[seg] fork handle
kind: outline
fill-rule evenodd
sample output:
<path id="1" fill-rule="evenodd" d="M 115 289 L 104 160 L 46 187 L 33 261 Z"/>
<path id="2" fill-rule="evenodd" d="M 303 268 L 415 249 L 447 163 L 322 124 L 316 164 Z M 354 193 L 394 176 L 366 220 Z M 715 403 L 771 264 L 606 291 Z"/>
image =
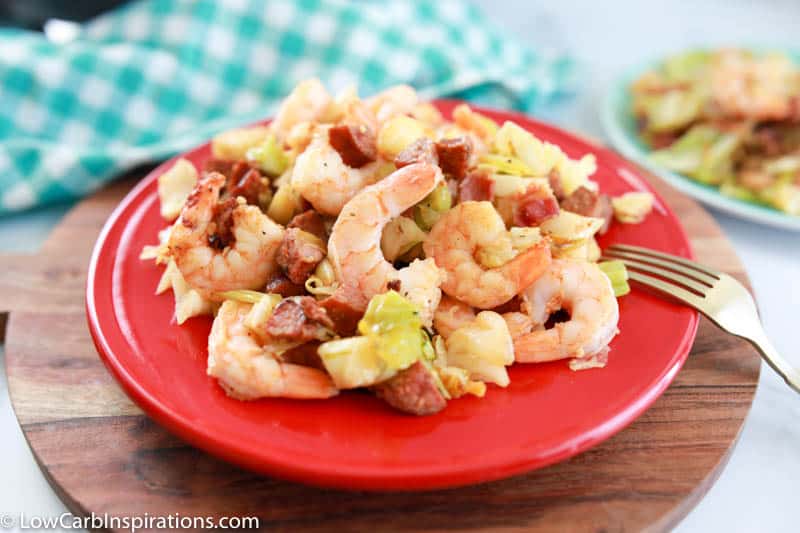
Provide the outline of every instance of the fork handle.
<path id="1" fill-rule="evenodd" d="M 759 352 L 768 365 L 783 378 L 786 383 L 796 392 L 800 393 L 800 371 L 793 367 L 792 364 L 781 356 L 768 339 L 763 331 L 759 334 L 750 336 L 746 338 Z"/>

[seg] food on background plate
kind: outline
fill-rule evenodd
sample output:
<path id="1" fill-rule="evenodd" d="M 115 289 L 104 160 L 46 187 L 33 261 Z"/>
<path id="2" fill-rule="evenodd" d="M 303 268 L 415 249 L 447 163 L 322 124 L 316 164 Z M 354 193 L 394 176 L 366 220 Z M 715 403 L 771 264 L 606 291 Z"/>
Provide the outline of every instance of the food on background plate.
<path id="1" fill-rule="evenodd" d="M 722 194 L 773 208 L 794 215 L 800 215 L 800 67 L 787 55 L 779 53 L 760 53 L 731 49 L 714 51 L 690 51 L 667 58 L 662 64 L 644 74 L 632 83 L 633 110 L 641 137 L 655 151 L 650 155 L 653 161 L 669 169 L 683 174 L 701 183 L 717 187 Z"/>
<path id="2" fill-rule="evenodd" d="M 490 383 L 504 388 L 511 382 L 506 368 L 515 362 L 541 362 L 568 358 L 572 370 L 604 366 L 618 320 L 617 297 L 629 291 L 624 266 L 618 262 L 597 263 L 600 253 L 595 237 L 613 223 L 641 223 L 652 207 L 652 197 L 643 191 L 609 199 L 590 178 L 596 169 L 591 153 L 576 160 L 513 123 L 498 124 L 462 103 L 449 121 L 408 87 L 398 86 L 363 100 L 352 88 L 332 97 L 316 79 L 302 83 L 289 95 L 270 124 L 225 132 L 212 140 L 212 157 L 197 168 L 182 158 L 158 178 L 162 216 L 171 224 L 160 232 L 158 245 L 144 247 L 141 257 L 165 267 L 157 292 L 173 291 L 177 324 L 199 315 L 215 316 L 208 342 L 208 372 L 233 399 L 250 400 L 266 397 L 325 399 L 349 389 L 366 388 L 397 410 L 422 415 L 439 412 L 450 400 L 469 394 L 483 398 Z"/>

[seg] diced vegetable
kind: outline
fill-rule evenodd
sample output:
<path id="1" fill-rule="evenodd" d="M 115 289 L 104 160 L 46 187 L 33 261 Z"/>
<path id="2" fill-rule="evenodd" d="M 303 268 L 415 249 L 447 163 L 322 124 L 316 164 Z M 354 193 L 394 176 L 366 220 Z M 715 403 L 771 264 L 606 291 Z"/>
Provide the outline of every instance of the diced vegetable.
<path id="1" fill-rule="evenodd" d="M 247 150 L 246 155 L 246 160 L 270 176 L 277 176 L 281 174 L 288 168 L 289 160 L 273 134 L 270 134 L 262 143 Z"/>
<path id="2" fill-rule="evenodd" d="M 373 385 L 389 379 L 397 373 L 398 369 L 390 367 L 380 355 L 376 348 L 376 342 L 375 337 L 359 336 L 327 341 L 318 347 L 318 354 L 337 388 L 342 389 L 356 388 Z"/>
<path id="3" fill-rule="evenodd" d="M 217 293 L 221 298 L 233 300 L 245 303 L 250 303 L 255 304 L 262 300 L 263 296 L 267 296 L 267 293 L 251 290 L 234 290 Z"/>
<path id="4" fill-rule="evenodd" d="M 595 156 L 592 154 L 587 154 L 578 160 L 574 160 L 567 157 L 562 152 L 562 157 L 556 162 L 555 171 L 561 183 L 561 187 L 565 195 L 569 195 L 579 188 L 584 187 L 590 190 L 596 191 L 598 187 L 596 183 L 590 179 L 590 176 L 596 172 L 597 168 Z"/>
<path id="5" fill-rule="evenodd" d="M 400 370 L 407 368 L 417 360 L 433 359 L 435 353 L 429 339 L 422 329 L 422 325 L 418 310 L 411 302 L 395 291 L 389 291 L 372 298 L 364 315 L 358 326 L 360 336 L 326 342 L 320 346 L 318 352 L 338 388 L 349 388 L 373 385 L 391 377 Z"/>
<path id="6" fill-rule="evenodd" d="M 458 329 L 452 333 L 446 341 L 448 365 L 459 367 L 467 370 L 472 378 L 487 382 L 491 382 L 504 387 L 509 384 L 509 378 L 505 366 L 512 364 L 514 360 L 513 342 L 505 320 L 497 313 L 490 311 L 481 311 L 471 323 Z"/>
<path id="7" fill-rule="evenodd" d="M 258 336 L 265 336 L 266 324 L 272 314 L 275 307 L 282 299 L 281 295 L 275 294 L 263 294 L 259 300 L 253 304 L 244 321 L 245 326 Z"/>
<path id="8" fill-rule="evenodd" d="M 539 243 L 542 238 L 540 227 L 513 227 L 509 230 L 512 248 L 518 253 L 528 249 Z"/>
<path id="9" fill-rule="evenodd" d="M 780 181 L 761 192 L 761 197 L 775 207 L 787 213 L 794 215 L 800 215 L 800 187 L 792 182 L 784 181 Z"/>
<path id="10" fill-rule="evenodd" d="M 314 275 L 318 277 L 321 282 L 326 285 L 332 285 L 337 282 L 336 275 L 330 260 L 326 257 L 318 264 L 314 271 Z"/>
<path id="11" fill-rule="evenodd" d="M 616 260 L 612 261 L 606 261 L 598 263 L 599 268 L 603 271 L 610 280 L 616 297 L 624 296 L 630 292 L 630 288 L 628 282 L 628 275 L 626 267 L 622 261 Z"/>
<path id="12" fill-rule="evenodd" d="M 441 182 L 426 198 L 424 202 L 430 206 L 434 210 L 440 212 L 447 212 L 452 206 L 452 194 L 449 188 L 445 182 Z"/>
<path id="13" fill-rule="evenodd" d="M 524 193 L 533 180 L 541 180 L 541 178 L 531 178 L 508 174 L 492 174 L 490 177 L 493 183 L 492 190 L 493 197 L 503 197 L 512 196 Z"/>
<path id="14" fill-rule="evenodd" d="M 697 119 L 701 112 L 706 98 L 705 94 L 698 90 L 672 90 L 656 95 L 649 95 L 642 103 L 647 116 L 647 130 L 653 132 L 660 132 L 676 130 L 687 126 Z"/>
<path id="15" fill-rule="evenodd" d="M 569 243 L 576 243 L 593 237 L 598 230 L 604 225 L 604 220 L 600 218 L 582 216 L 562 209 L 557 215 L 543 222 L 540 226 L 541 231 L 545 236 L 549 236 L 555 245 L 561 245 Z"/>
<path id="16" fill-rule="evenodd" d="M 761 202 L 758 194 L 747 188 L 738 185 L 729 180 L 720 185 L 720 192 L 725 195 L 742 200 L 752 202 Z"/>
<path id="17" fill-rule="evenodd" d="M 144 260 L 155 260 L 155 264 L 167 264 L 170 259 L 170 255 L 168 243 L 174 224 L 159 231 L 158 234 L 159 245 L 145 245 L 140 254 L 139 259 Z"/>
<path id="18" fill-rule="evenodd" d="M 725 133 L 718 137 L 705 152 L 700 164 L 693 174 L 693 177 L 702 183 L 713 184 L 719 184 L 728 179 L 733 177 L 733 156 L 735 152 L 741 145 L 741 136 L 734 133 Z"/>
<path id="19" fill-rule="evenodd" d="M 670 57 L 665 60 L 663 67 L 664 73 L 667 78 L 672 81 L 692 81 L 700 77 L 708 66 L 712 55 L 707 50 L 691 50 Z"/>
<path id="20" fill-rule="evenodd" d="M 467 394 L 471 394 L 477 397 L 484 397 L 486 390 L 486 386 L 483 382 L 470 379 L 470 373 L 466 370 L 461 368 L 450 366 L 444 367 L 435 367 L 441 382 L 447 393 L 447 399 L 458 398 Z"/>
<path id="21" fill-rule="evenodd" d="M 560 148 L 550 143 L 541 141 L 529 132 L 513 122 L 506 121 L 498 131 L 494 139 L 493 150 L 497 154 L 519 158 L 529 170 L 528 175 L 537 176 L 546 176 L 565 156 Z"/>
<path id="22" fill-rule="evenodd" d="M 378 351 L 389 366 L 400 369 L 405 368 L 422 356 L 423 340 L 420 335 L 422 325 L 418 310 L 412 303 L 395 291 L 390 291 L 372 298 L 362 319 L 358 325 L 359 332 L 365 336 L 375 336 L 378 340 Z"/>
<path id="23" fill-rule="evenodd" d="M 475 253 L 475 257 L 478 263 L 485 268 L 497 268 L 507 263 L 516 256 L 516 252 L 512 245 L 512 239 L 502 239 L 488 245 L 480 247 Z"/>
<path id="24" fill-rule="evenodd" d="M 705 151 L 720 135 L 719 129 L 706 125 L 697 125 L 688 130 L 681 138 L 667 148 L 655 151 L 650 155 L 653 161 L 675 171 L 690 174 L 694 172 L 700 165 Z"/>
<path id="25" fill-rule="evenodd" d="M 188 284 L 183 277 L 174 260 L 170 260 L 158 286 L 157 293 L 161 293 L 171 288 L 173 292 L 175 304 L 175 317 L 178 324 L 182 324 L 189 318 L 196 316 L 213 314 L 214 305 Z"/>
<path id="26" fill-rule="evenodd" d="M 421 122 L 405 115 L 398 115 L 387 121 L 381 128 L 377 137 L 377 145 L 379 153 L 386 159 L 392 160 L 406 147 L 421 137 L 425 137 L 434 138 L 434 133 Z"/>
<path id="27" fill-rule="evenodd" d="M 381 248 L 385 257 L 388 261 L 393 262 L 416 246 L 424 241 L 426 237 L 426 233 L 412 220 L 406 217 L 401 216 L 393 219 L 384 227 L 381 240 Z"/>
<path id="28" fill-rule="evenodd" d="M 179 216 L 185 202 L 195 185 L 198 179 L 198 175 L 197 171 L 192 163 L 182 158 L 177 160 L 173 166 L 158 178 L 158 191 L 160 202 L 160 209 L 162 217 L 170 222 Z"/>
<path id="29" fill-rule="evenodd" d="M 441 213 L 438 212 L 423 204 L 420 204 L 414 207 L 414 221 L 419 228 L 423 231 L 429 231 L 434 226 L 441 216 Z"/>
<path id="30" fill-rule="evenodd" d="M 535 172 L 521 160 L 516 157 L 508 155 L 486 154 L 479 158 L 478 168 L 490 171 L 494 173 L 518 176 L 532 176 Z"/>
<path id="31" fill-rule="evenodd" d="M 612 206 L 615 217 L 619 222 L 630 224 L 637 224 L 643 221 L 646 216 L 650 213 L 653 207 L 654 198 L 652 194 L 647 192 L 630 192 L 611 199 Z"/>
<path id="32" fill-rule="evenodd" d="M 274 195 L 267 211 L 267 215 L 273 220 L 278 223 L 284 225 L 288 224 L 295 215 L 302 211 L 302 197 L 293 189 L 289 180 L 286 180 L 278 189 Z"/>
<path id="33" fill-rule="evenodd" d="M 259 126 L 255 127 L 229 130 L 218 135 L 212 139 L 211 145 L 212 153 L 215 158 L 223 159 L 233 161 L 246 159 L 246 154 L 248 150 L 263 143 L 269 134 L 269 128 Z"/>
<path id="34" fill-rule="evenodd" d="M 446 183 L 442 182 L 421 202 L 415 206 L 414 215 L 414 219 L 417 225 L 424 231 L 429 231 L 438 220 L 442 214 L 450 209 L 452 205 L 452 194 Z"/>
<path id="35" fill-rule="evenodd" d="M 595 262 L 599 259 L 601 252 L 595 238 L 591 237 L 586 239 L 559 245 L 554 244 L 551 248 L 552 254 L 554 258 L 580 260 L 584 261 Z"/>

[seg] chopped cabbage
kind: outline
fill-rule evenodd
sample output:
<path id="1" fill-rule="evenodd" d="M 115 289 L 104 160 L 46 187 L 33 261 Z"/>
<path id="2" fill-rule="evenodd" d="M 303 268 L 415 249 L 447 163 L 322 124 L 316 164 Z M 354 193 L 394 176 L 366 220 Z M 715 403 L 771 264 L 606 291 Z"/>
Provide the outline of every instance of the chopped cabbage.
<path id="1" fill-rule="evenodd" d="M 388 261 L 393 262 L 406 253 L 418 244 L 424 241 L 427 235 L 418 225 L 415 221 L 403 216 L 399 216 L 391 220 L 384 228 L 381 239 L 381 248 L 384 256 Z"/>
<path id="2" fill-rule="evenodd" d="M 160 294 L 171 288 L 173 292 L 175 304 L 175 313 L 176 321 L 179 325 L 184 323 L 187 319 L 196 316 L 213 314 L 214 308 L 214 304 L 205 298 L 188 284 L 183 277 L 174 260 L 170 260 L 163 274 L 158 286 L 156 293 Z"/>
<path id="3" fill-rule="evenodd" d="M 158 234 L 159 245 L 145 245 L 142 250 L 139 257 L 142 260 L 155 260 L 155 264 L 167 264 L 170 258 L 169 245 L 169 240 L 174 224 L 159 231 Z"/>
<path id="4" fill-rule="evenodd" d="M 358 325 L 359 336 L 329 341 L 320 345 L 318 352 L 327 370 L 338 388 L 349 388 L 370 386 L 390 378 L 399 371 L 407 368 L 417 360 L 434 358 L 434 351 L 429 339 L 422 329 L 422 324 L 417 307 L 394 290 L 372 297 L 364 316 Z"/>
<path id="5" fill-rule="evenodd" d="M 212 139 L 211 145 L 212 155 L 216 158 L 233 161 L 244 160 L 249 149 L 260 145 L 267 139 L 270 130 L 266 127 L 258 126 L 253 127 L 229 130 L 219 134 Z"/>
<path id="6" fill-rule="evenodd" d="M 624 296 L 630 292 L 630 288 L 628 282 L 628 274 L 624 262 L 618 260 L 606 261 L 598 263 L 598 266 L 609 279 L 616 297 Z"/>
<path id="7" fill-rule="evenodd" d="M 481 311 L 472 322 L 454 331 L 446 341 L 448 365 L 462 368 L 469 372 L 471 378 L 493 383 L 503 387 L 507 386 L 510 381 L 505 366 L 512 364 L 514 360 L 514 352 L 512 339 L 505 320 L 497 313 L 490 311 Z"/>
<path id="8" fill-rule="evenodd" d="M 615 218 L 620 222 L 628 224 L 637 224 L 643 221 L 646 216 L 650 213 L 653 207 L 654 198 L 652 194 L 647 192 L 630 192 L 611 199 L 612 206 Z"/>
<path id="9" fill-rule="evenodd" d="M 554 244 L 558 245 L 571 244 L 575 244 L 586 240 L 593 236 L 601 229 L 604 224 L 604 219 L 592 217 L 587 217 L 565 210 L 561 210 L 557 215 L 543 222 L 540 226 L 542 233 L 546 236 L 550 237 Z"/>
<path id="10" fill-rule="evenodd" d="M 267 174 L 273 176 L 278 176 L 285 172 L 289 164 L 289 160 L 273 134 L 270 134 L 261 144 L 249 148 L 246 152 L 246 157 L 247 161 Z"/>
<path id="11" fill-rule="evenodd" d="M 253 304 L 244 321 L 245 326 L 258 336 L 263 338 L 265 335 L 267 322 L 271 316 L 274 309 L 282 299 L 282 296 L 278 294 L 262 294 L 259 300 Z"/>
<path id="12" fill-rule="evenodd" d="M 158 178 L 158 191 L 160 202 L 160 211 L 163 218 L 169 221 L 176 219 L 179 215 L 189 195 L 193 189 L 198 179 L 198 174 L 196 169 L 192 163 L 182 158 L 177 160 L 173 166 Z"/>
<path id="13" fill-rule="evenodd" d="M 303 202 L 301 196 L 292 188 L 291 184 L 288 180 L 279 186 L 272 199 L 267 210 L 267 214 L 271 219 L 280 224 L 284 225 L 288 224 L 295 215 L 302 211 Z"/>
<path id="14" fill-rule="evenodd" d="M 413 118 L 403 115 L 397 115 L 389 120 L 383 125 L 378 133 L 377 140 L 377 147 L 379 152 L 386 159 L 391 160 L 410 144 L 422 137 L 434 138 L 434 133 L 425 124 Z"/>
<path id="15" fill-rule="evenodd" d="M 445 182 L 441 182 L 426 198 L 415 206 L 414 211 L 414 218 L 418 226 L 425 231 L 429 231 L 438 220 L 443 213 L 449 210 L 452 206 L 452 194 L 449 188 Z"/>

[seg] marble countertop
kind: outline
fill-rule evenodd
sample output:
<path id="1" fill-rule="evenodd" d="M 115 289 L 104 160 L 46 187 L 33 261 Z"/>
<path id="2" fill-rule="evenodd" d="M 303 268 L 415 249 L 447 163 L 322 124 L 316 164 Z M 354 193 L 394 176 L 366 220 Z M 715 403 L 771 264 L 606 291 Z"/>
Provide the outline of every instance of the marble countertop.
<path id="1" fill-rule="evenodd" d="M 489 17 L 538 47 L 568 48 L 582 64 L 582 84 L 574 101 L 541 113 L 541 117 L 566 128 L 603 138 L 597 111 L 601 95 L 613 77 L 630 65 L 689 46 L 746 43 L 781 46 L 796 45 L 800 6 L 795 0 L 706 0 L 702 2 L 683 0 L 659 3 L 624 0 L 558 2 L 479 0 Z M 742 531 L 796 532 L 796 490 L 800 472 L 800 398 L 764 365 L 756 398 L 738 445 L 719 480 L 676 530 L 681 532 Z M 711 211 L 733 243 L 748 272 L 757 295 L 766 329 L 778 350 L 800 367 L 796 306 L 800 303 L 800 234 L 758 226 Z M 0 514 L 57 516 L 66 510 L 38 469 L 12 413 L 3 369 L 0 373 L 0 457 Z M 33 212 L 0 219 L 0 251 L 34 251 L 70 206 L 57 206 Z"/>

